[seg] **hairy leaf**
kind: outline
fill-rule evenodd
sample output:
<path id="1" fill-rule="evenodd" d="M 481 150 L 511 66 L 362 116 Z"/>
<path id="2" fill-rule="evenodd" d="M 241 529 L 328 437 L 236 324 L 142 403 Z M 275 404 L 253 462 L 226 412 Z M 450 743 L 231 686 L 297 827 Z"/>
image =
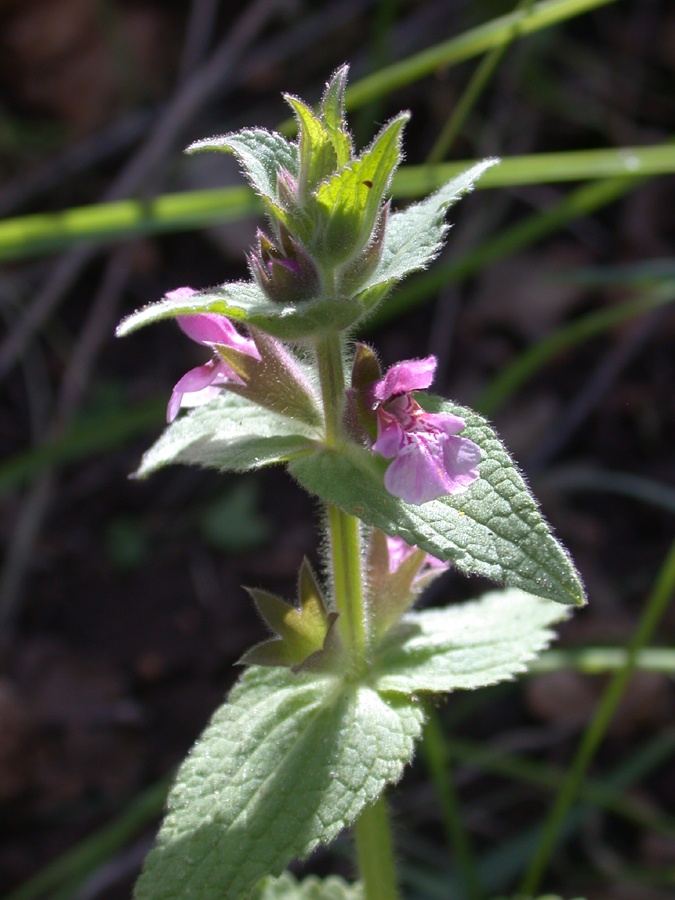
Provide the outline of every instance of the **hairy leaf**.
<path id="1" fill-rule="evenodd" d="M 319 221 L 318 229 L 322 255 L 332 263 L 341 262 L 365 247 L 372 235 L 383 198 L 400 159 L 400 143 L 402 130 L 410 115 L 402 113 L 385 126 L 367 150 L 356 160 L 350 163 L 317 188 L 315 195 Z"/>
<path id="2" fill-rule="evenodd" d="M 271 202 L 275 207 L 279 205 L 279 199 L 277 187 L 277 174 L 282 166 L 297 178 L 298 172 L 297 147 L 279 134 L 258 128 L 253 128 L 196 141 L 187 148 L 186 152 L 191 153 L 210 150 L 231 153 L 237 158 L 254 190 L 265 199 Z"/>
<path id="3" fill-rule="evenodd" d="M 470 410 L 434 397 L 418 395 L 416 399 L 431 411 L 453 414 L 464 419 L 467 425 L 460 435 L 475 442 L 484 453 L 479 465 L 480 477 L 465 492 L 418 505 L 408 504 L 388 493 L 382 480 L 386 462 L 370 451 L 351 445 L 336 449 L 326 449 L 292 461 L 289 470 L 308 491 L 392 535 L 396 535 L 441 559 L 451 561 L 464 572 L 481 574 L 498 582 L 563 603 L 581 605 L 585 602 L 583 586 L 568 553 L 554 537 L 540 513 L 536 502 L 502 443 L 486 420 Z"/>
<path id="4" fill-rule="evenodd" d="M 386 784 L 397 780 L 413 753 L 413 745 L 421 730 L 422 712 L 418 705 L 404 698 L 379 696 L 371 687 L 346 683 L 335 677 L 298 674 L 255 667 L 248 670 L 213 719 L 182 766 L 168 801 L 168 811 L 155 848 L 150 854 L 136 889 L 136 900 L 243 900 L 262 876 L 280 874 L 292 858 L 305 856 L 319 843 L 328 843 L 380 794 Z"/>
<path id="5" fill-rule="evenodd" d="M 513 588 L 488 593 L 475 601 L 408 614 L 389 633 L 380 647 L 375 665 L 374 684 L 379 691 L 396 691 L 408 694 L 418 691 L 439 692 L 483 687 L 510 678 L 526 669 L 526 663 L 547 647 L 554 635 L 549 626 L 565 618 L 568 610 L 560 605 Z"/>
<path id="6" fill-rule="evenodd" d="M 234 282 L 196 293 L 186 299 L 166 297 L 158 302 L 144 307 L 127 316 L 119 325 L 116 332 L 117 336 L 125 336 L 147 325 L 179 316 L 209 312 L 225 315 L 236 322 L 251 325 L 280 339 L 293 340 L 335 329 L 343 329 L 352 325 L 364 312 L 359 301 L 344 299 L 326 299 L 289 304 L 279 304 L 269 300 L 263 290 L 255 282 Z"/>
<path id="7" fill-rule="evenodd" d="M 136 476 L 144 477 L 170 464 L 190 464 L 225 471 L 247 471 L 286 461 L 296 455 L 310 450 L 321 436 L 302 422 L 274 413 L 249 401 L 244 397 L 223 390 L 220 395 L 207 404 L 193 410 L 171 423 L 156 442 L 144 455 Z"/>
<path id="8" fill-rule="evenodd" d="M 300 163 L 298 189 L 300 198 L 304 198 L 309 190 L 313 190 L 321 181 L 330 176 L 337 166 L 337 155 L 328 131 L 317 115 L 301 100 L 289 94 L 284 97 L 294 110 L 299 125 L 299 157 Z"/>
<path id="9" fill-rule="evenodd" d="M 378 285 L 391 285 L 413 272 L 425 268 L 440 252 L 449 228 L 445 218 L 448 208 L 470 190 L 481 175 L 489 168 L 497 163 L 498 159 L 486 159 L 462 173 L 422 201 L 390 215 L 385 232 L 381 258 L 375 271 L 363 286 L 363 290 L 371 290 Z"/>
<path id="10" fill-rule="evenodd" d="M 360 883 L 350 884 L 337 876 L 329 876 L 325 879 L 320 879 L 315 876 L 308 876 L 299 882 L 291 872 L 285 872 L 278 878 L 267 877 L 260 882 L 251 894 L 250 900 L 363 900 L 364 896 L 363 887 Z"/>
<path id="11" fill-rule="evenodd" d="M 332 76 L 326 87 L 321 104 L 322 119 L 332 141 L 336 154 L 338 167 L 342 167 L 351 158 L 353 150 L 350 135 L 345 123 L 344 108 L 344 95 L 348 71 L 348 66 L 342 65 Z"/>

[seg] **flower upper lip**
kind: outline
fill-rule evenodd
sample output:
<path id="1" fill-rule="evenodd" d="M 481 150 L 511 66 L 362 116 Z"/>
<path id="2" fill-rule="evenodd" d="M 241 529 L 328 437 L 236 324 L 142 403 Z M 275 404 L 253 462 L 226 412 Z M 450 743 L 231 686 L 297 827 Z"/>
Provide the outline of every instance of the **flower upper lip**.
<path id="1" fill-rule="evenodd" d="M 382 378 L 375 382 L 371 390 L 377 422 L 377 438 L 372 446 L 375 452 L 392 461 L 384 475 L 384 485 L 391 494 L 416 505 L 447 495 L 464 492 L 479 476 L 477 466 L 482 454 L 477 445 L 468 439 L 456 436 L 465 428 L 465 420 L 452 414 L 427 412 L 412 396 L 410 392 L 428 387 L 432 381 L 436 366 L 436 357 L 430 356 L 422 359 L 402 361 L 391 367 Z"/>
<path id="2" fill-rule="evenodd" d="M 167 422 L 173 422 L 182 407 L 200 406 L 210 401 L 218 392 L 219 385 L 230 384 L 244 385 L 245 383 L 229 364 L 217 354 L 218 346 L 228 347 L 260 360 L 260 354 L 253 340 L 240 334 L 232 323 L 224 316 L 213 313 L 197 313 L 177 317 L 178 324 L 183 332 L 194 341 L 214 349 L 215 353 L 214 357 L 206 363 L 190 370 L 181 377 L 174 387 L 167 408 Z M 167 295 L 171 299 L 188 300 L 195 292 L 191 287 L 181 287 Z"/>

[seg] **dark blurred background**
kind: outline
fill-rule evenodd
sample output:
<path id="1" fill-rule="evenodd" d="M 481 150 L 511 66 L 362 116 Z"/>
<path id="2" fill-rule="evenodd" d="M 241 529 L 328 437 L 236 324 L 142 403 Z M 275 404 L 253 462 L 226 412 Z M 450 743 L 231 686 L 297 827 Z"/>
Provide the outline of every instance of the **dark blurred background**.
<path id="1" fill-rule="evenodd" d="M 244 256 L 258 223 L 252 218 L 219 227 L 87 247 L 5 264 L 0 286 L 2 395 L 0 421 L 3 561 L 0 573 L 0 888 L 10 890 L 126 811 L 179 762 L 237 675 L 233 664 L 247 646 L 265 635 L 240 584 L 266 587 L 290 597 L 303 554 L 315 559 L 319 540 L 315 505 L 279 470 L 233 478 L 175 467 L 143 483 L 129 479 L 145 449 L 160 432 L 171 386 L 204 355 L 169 322 L 116 342 L 112 331 L 122 315 L 185 283 L 197 288 L 246 275 Z M 191 140 L 251 125 L 275 128 L 288 116 L 281 90 L 315 103 L 331 70 L 348 60 L 352 82 L 513 9 L 501 0 L 432 0 L 227 3 L 205 0 L 0 0 L 0 213 L 5 217 L 59 210 L 106 200 L 242 184 L 234 162 L 221 154 L 186 158 L 180 152 Z M 675 507 L 675 320 L 667 305 L 596 333 L 547 360 L 534 378 L 489 411 L 586 579 L 591 604 L 562 628 L 562 646 L 621 645 L 629 640 L 672 538 Z M 462 270 L 458 261 L 539 213 L 556 207 L 579 186 L 552 184 L 476 192 L 453 210 L 445 283 L 407 295 L 411 305 L 369 331 L 385 364 L 434 351 L 440 360 L 436 391 L 478 407 L 496 375 L 531 347 L 588 316 L 628 301 L 675 275 L 672 257 L 674 179 L 657 178 L 630 185 L 615 201 L 568 219 L 513 253 L 487 253 L 481 263 Z M 667 0 L 622 0 L 512 43 L 444 159 L 664 143 L 675 125 L 675 6 Z M 675 764 L 661 757 L 632 788 L 636 799 L 671 823 L 670 832 L 628 822 L 597 808 L 569 841 L 550 878 L 555 889 L 609 900 L 666 899 L 675 883 Z M 455 696 L 439 711 L 456 733 L 564 766 L 605 682 L 567 668 L 487 692 L 480 702 Z M 406 163 L 424 164 L 479 62 L 474 59 L 427 75 L 355 110 L 350 118 L 360 147 L 391 114 L 407 107 L 414 113 L 406 138 Z M 467 826 L 485 855 L 542 817 L 551 793 L 460 766 L 457 773 Z M 633 760 L 673 725 L 674 687 L 665 673 L 640 671 L 633 680 L 594 770 L 598 778 Z M 397 793 L 400 835 L 413 873 L 454 869 L 423 765 L 417 763 Z M 150 820 L 84 870 L 85 884 L 58 897 L 126 898 L 156 824 Z M 446 602 L 473 595 L 484 586 L 450 572 L 429 602 Z M 314 865 L 349 873 L 347 843 L 331 863 L 320 853 Z M 672 646 L 675 618 L 671 610 L 659 629 L 659 643 Z"/>

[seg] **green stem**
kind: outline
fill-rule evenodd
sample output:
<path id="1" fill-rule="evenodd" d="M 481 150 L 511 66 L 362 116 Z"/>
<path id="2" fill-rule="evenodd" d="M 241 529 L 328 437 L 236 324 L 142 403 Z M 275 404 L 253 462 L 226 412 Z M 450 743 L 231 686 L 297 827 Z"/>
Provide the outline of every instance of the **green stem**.
<path id="1" fill-rule="evenodd" d="M 337 610 L 340 614 L 338 623 L 343 641 L 351 650 L 353 661 L 358 668 L 364 657 L 366 648 L 366 632 L 365 609 L 361 568 L 361 541 L 359 521 L 333 505 L 328 505 L 329 534 L 333 575 L 334 599 Z"/>
<path id="2" fill-rule="evenodd" d="M 364 900 L 395 900 L 398 896 L 396 883 L 392 840 L 385 800 L 381 795 L 375 804 L 365 809 L 356 823 L 354 829 L 360 873 L 364 888 Z"/>
<path id="3" fill-rule="evenodd" d="M 453 762 L 448 755 L 448 744 L 442 728 L 438 714 L 431 704 L 426 704 L 427 719 L 423 733 L 422 752 L 435 788 L 436 796 L 442 810 L 447 840 L 453 851 L 469 900 L 480 900 L 482 893 L 476 863 L 469 836 L 464 823 L 461 807 L 455 785 Z"/>
<path id="4" fill-rule="evenodd" d="M 334 603 L 339 615 L 338 624 L 343 642 L 348 649 L 351 665 L 358 670 L 364 665 L 367 648 L 367 613 L 363 588 L 364 580 L 362 569 L 361 532 L 359 520 L 332 504 L 328 504 L 327 513 L 333 584 Z M 366 900 L 396 900 L 397 894 L 392 844 L 387 813 L 384 801 L 382 797 L 373 805 L 364 809 L 354 826 L 359 865 Z M 317 358 L 325 416 L 325 442 L 328 447 L 335 447 L 341 440 L 345 385 L 341 337 L 336 334 L 326 334 L 317 341 Z"/>
<path id="5" fill-rule="evenodd" d="M 366 612 L 363 593 L 363 577 L 361 569 L 361 538 L 359 521 L 334 505 L 328 504 L 328 526 L 332 568 L 335 606 L 340 615 L 338 624 L 343 641 L 351 652 L 352 660 L 358 668 L 364 657 L 366 646 Z M 317 358 L 325 416 L 325 442 L 330 447 L 340 443 L 341 422 L 344 405 L 345 383 L 341 339 L 339 334 L 329 333 L 320 337 L 317 343 Z"/>
<path id="6" fill-rule="evenodd" d="M 344 405 L 345 384 L 342 351 L 342 343 L 339 334 L 329 333 L 318 339 L 317 346 L 317 358 L 324 410 L 325 420 L 325 437 L 327 445 L 332 446 L 338 441 L 341 428 L 341 418 Z"/>

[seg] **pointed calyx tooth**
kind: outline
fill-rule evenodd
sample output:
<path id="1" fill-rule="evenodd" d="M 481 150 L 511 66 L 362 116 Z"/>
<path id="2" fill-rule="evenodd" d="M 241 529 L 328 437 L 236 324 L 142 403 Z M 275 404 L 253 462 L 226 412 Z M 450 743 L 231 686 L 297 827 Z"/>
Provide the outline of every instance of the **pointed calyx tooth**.
<path id="1" fill-rule="evenodd" d="M 240 664 L 277 665 L 289 667 L 296 672 L 306 667 L 316 670 L 326 670 L 335 663 L 341 649 L 339 634 L 334 624 L 338 617 L 336 612 L 328 612 L 322 591 L 308 561 L 304 559 L 299 572 L 298 583 L 299 606 L 295 606 L 269 592 L 258 589 L 247 589 L 261 617 L 276 637 L 266 640 L 249 650 L 240 660 Z"/>
<path id="2" fill-rule="evenodd" d="M 290 304 L 309 300 L 317 296 L 320 286 L 318 270 L 311 257 L 299 242 L 295 240 L 283 225 L 279 226 L 280 235 L 280 247 L 258 228 L 257 243 L 248 256 L 249 268 L 254 278 L 270 299 L 275 302 Z"/>

